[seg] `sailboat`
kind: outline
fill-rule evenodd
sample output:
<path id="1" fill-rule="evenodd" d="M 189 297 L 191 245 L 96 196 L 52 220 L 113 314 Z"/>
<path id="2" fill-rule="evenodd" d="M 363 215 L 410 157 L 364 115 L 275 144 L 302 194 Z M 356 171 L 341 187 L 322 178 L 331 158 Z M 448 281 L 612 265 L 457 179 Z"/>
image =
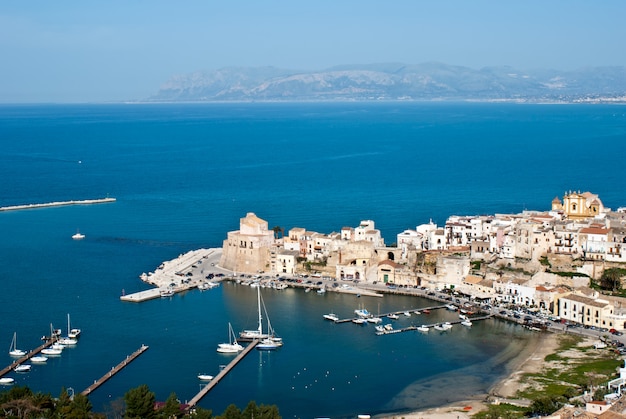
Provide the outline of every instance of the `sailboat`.
<path id="1" fill-rule="evenodd" d="M 217 352 L 222 353 L 237 353 L 243 350 L 245 348 L 237 342 L 235 335 L 230 322 L 229 321 L 228 327 L 229 325 L 229 343 L 220 343 L 217 348 Z"/>
<path id="2" fill-rule="evenodd" d="M 21 350 L 16 348 L 16 333 L 15 331 L 10 348 L 9 353 L 10 356 L 19 357 L 26 355 L 26 351 Z"/>
<path id="3" fill-rule="evenodd" d="M 253 330 L 243 330 L 239 335 L 239 339 L 242 341 L 251 341 L 257 339 L 263 339 L 271 337 L 269 333 L 263 333 L 262 324 L 261 298 L 260 291 L 260 287 L 257 287 L 257 292 L 258 314 L 258 328 Z"/>
<path id="4" fill-rule="evenodd" d="M 70 330 L 71 332 L 70 325 L 70 318 L 68 313 L 67 318 L 68 336 L 59 338 L 57 341 L 59 344 L 68 346 L 75 345 L 79 342 L 78 341 L 75 337 L 70 337 Z"/>
<path id="5" fill-rule="evenodd" d="M 81 329 L 77 328 L 70 328 L 70 317 L 69 312 L 67 316 L 68 318 L 68 337 L 70 338 L 77 339 L 80 335 L 81 333 Z"/>

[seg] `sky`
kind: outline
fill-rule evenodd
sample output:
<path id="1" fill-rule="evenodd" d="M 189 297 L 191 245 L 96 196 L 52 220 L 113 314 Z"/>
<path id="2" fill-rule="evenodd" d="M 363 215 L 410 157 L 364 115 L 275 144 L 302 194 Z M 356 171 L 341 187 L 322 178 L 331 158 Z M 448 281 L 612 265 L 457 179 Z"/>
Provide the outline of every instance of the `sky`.
<path id="1" fill-rule="evenodd" d="M 4 1 L 0 6 L 0 103 L 77 102 L 106 102 L 144 99 L 156 93 L 161 85 L 174 75 L 238 66 L 252 67 L 267 66 L 300 70 L 320 70 L 337 65 L 382 63 L 389 62 L 415 64 L 433 61 L 478 69 L 486 66 L 507 65 L 521 70 L 541 68 L 568 70 L 591 66 L 626 66 L 626 0 L 378 0 L 266 0 L 262 1 L 220 0 L 109 0 L 101 2 L 32 0 L 28 1 Z"/>

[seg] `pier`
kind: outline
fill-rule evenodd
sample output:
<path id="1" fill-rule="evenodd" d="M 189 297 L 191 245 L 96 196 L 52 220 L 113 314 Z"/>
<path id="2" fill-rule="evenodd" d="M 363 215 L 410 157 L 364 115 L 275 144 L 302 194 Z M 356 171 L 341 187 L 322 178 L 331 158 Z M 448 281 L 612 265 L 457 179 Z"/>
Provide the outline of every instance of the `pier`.
<path id="1" fill-rule="evenodd" d="M 62 201 L 46 203 L 32 204 L 19 205 L 0 207 L 0 211 L 12 211 L 30 209 L 44 208 L 53 207 L 75 205 L 85 205 L 106 203 L 115 202 L 117 198 L 110 198 L 109 197 L 105 198 L 84 200 L 78 200 Z"/>
<path id="2" fill-rule="evenodd" d="M 244 350 L 240 353 L 224 368 L 205 386 L 188 402 L 188 409 L 194 407 L 211 389 L 217 385 L 219 381 L 231 371 L 259 342 L 259 340 L 253 340 L 248 344 Z"/>
<path id="3" fill-rule="evenodd" d="M 405 310 L 386 313 L 380 314 L 375 317 L 385 318 L 391 314 L 400 315 L 404 315 L 405 312 L 413 313 L 422 312 L 425 310 L 427 311 L 438 309 L 442 309 L 448 307 L 445 305 L 437 305 L 439 306 L 434 306 L 418 308 L 409 309 Z M 348 318 L 346 319 L 340 319 L 335 321 L 335 323 L 343 323 L 350 322 L 355 318 Z M 372 316 L 374 315 L 370 313 Z"/>
<path id="4" fill-rule="evenodd" d="M 0 370 L 0 377 L 1 377 L 12 371 L 16 367 L 29 360 L 34 356 L 40 353 L 44 349 L 50 346 L 54 343 L 54 340 L 50 339 L 47 342 L 24 355 L 24 356 L 17 359 L 12 363 L 8 366 Z"/>
<path id="5" fill-rule="evenodd" d="M 404 328 L 387 330 L 378 332 L 375 333 L 378 335 L 382 335 L 398 333 L 406 332 L 411 331 L 418 331 L 418 326 L 413 325 Z M 470 317 L 469 320 L 473 322 L 476 321 L 485 320 L 494 316 L 490 315 L 486 315 L 484 316 L 474 317 Z M 423 324 L 422 326 L 426 327 L 430 329 L 442 322 L 437 323 L 429 324 Z M 452 325 L 456 325 L 461 324 L 462 320 L 458 320 L 454 321 L 447 322 Z"/>
<path id="6" fill-rule="evenodd" d="M 91 385 L 80 393 L 85 396 L 90 394 L 120 371 L 130 363 L 146 351 L 149 347 L 146 345 L 142 345 L 139 349 L 132 354 L 127 356 L 124 360 L 114 367 L 107 373 L 97 380 Z"/>

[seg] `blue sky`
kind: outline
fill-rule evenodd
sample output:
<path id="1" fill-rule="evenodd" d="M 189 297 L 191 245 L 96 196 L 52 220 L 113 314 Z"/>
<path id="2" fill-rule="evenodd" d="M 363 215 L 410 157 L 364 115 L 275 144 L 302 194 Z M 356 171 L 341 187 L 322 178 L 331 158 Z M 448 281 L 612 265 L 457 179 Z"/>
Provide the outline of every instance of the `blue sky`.
<path id="1" fill-rule="evenodd" d="M 151 95 L 172 75 L 232 66 L 272 66 L 291 69 L 318 70 L 336 65 L 393 62 L 412 64 L 434 61 L 477 68 L 493 65 L 509 65 L 523 70 L 544 67 L 566 70 L 589 66 L 626 65 L 626 23 L 626 1 L 532 0 L 516 1 L 490 0 L 404 0 L 228 1 L 111 0 L 99 2 L 33 0 L 29 1 L 4 1 L 0 6 L 0 102 L 92 102 L 142 99 Z"/>

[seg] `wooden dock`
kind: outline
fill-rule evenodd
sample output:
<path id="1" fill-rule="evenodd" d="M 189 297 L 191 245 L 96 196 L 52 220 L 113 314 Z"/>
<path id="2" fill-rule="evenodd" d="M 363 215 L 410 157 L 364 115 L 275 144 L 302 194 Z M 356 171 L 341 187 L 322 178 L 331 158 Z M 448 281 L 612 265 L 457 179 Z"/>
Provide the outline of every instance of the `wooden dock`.
<path id="1" fill-rule="evenodd" d="M 224 368 L 205 386 L 188 402 L 188 408 L 194 407 L 210 390 L 217 385 L 219 381 L 235 367 L 259 342 L 259 340 L 253 340 L 248 344 L 244 350 L 240 353 Z"/>
<path id="2" fill-rule="evenodd" d="M 99 387 L 111 378 L 117 373 L 142 354 L 149 348 L 147 345 L 142 345 L 139 349 L 132 354 L 127 356 L 124 360 L 114 367 L 108 372 L 99 379 L 94 381 L 94 383 L 88 387 L 88 388 L 81 392 L 81 394 L 86 396 L 90 394 Z"/>
<path id="3" fill-rule="evenodd" d="M 44 344 L 29 352 L 24 356 L 17 359 L 12 363 L 8 366 L 1 370 L 0 371 L 0 377 L 4 376 L 11 371 L 16 367 L 29 360 L 34 356 L 40 353 L 44 349 L 52 345 L 55 342 L 51 339 L 44 343 Z"/>

